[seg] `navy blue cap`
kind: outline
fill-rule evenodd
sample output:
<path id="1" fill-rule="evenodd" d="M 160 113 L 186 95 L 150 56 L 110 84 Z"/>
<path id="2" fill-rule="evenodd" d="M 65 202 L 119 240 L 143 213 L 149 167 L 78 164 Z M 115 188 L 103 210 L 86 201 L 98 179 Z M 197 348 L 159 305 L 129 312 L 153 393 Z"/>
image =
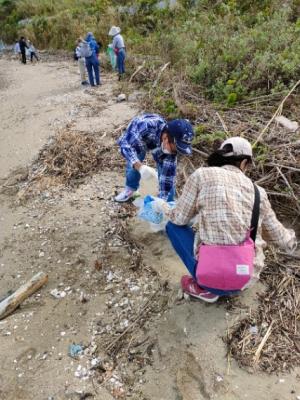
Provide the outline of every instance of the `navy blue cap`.
<path id="1" fill-rule="evenodd" d="M 191 144 L 194 137 L 194 133 L 193 128 L 191 124 L 188 120 L 184 119 L 176 119 L 168 122 L 166 128 L 169 134 L 174 138 L 177 149 L 179 153 L 190 155 L 192 152 Z"/>

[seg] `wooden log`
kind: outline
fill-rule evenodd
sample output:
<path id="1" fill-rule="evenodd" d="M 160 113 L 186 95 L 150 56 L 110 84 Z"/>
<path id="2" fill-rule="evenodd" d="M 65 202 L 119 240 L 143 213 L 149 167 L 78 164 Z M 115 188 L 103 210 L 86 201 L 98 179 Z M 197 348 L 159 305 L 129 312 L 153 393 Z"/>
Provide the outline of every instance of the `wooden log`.
<path id="1" fill-rule="evenodd" d="M 0 303 L 0 320 L 6 317 L 12 313 L 23 301 L 34 293 L 48 281 L 48 275 L 43 272 L 39 272 L 23 285 L 12 294 L 5 299 Z"/>

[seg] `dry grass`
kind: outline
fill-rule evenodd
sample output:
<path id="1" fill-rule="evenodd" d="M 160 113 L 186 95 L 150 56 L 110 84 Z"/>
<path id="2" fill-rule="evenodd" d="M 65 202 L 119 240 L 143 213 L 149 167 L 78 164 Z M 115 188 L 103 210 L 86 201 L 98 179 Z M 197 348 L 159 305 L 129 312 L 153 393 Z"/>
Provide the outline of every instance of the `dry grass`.
<path id="1" fill-rule="evenodd" d="M 27 198 L 55 186 L 62 185 L 77 185 L 87 176 L 100 171 L 115 170 L 120 167 L 123 161 L 116 151 L 112 151 L 112 147 L 103 145 L 103 143 L 96 135 L 88 134 L 84 134 L 72 131 L 66 128 L 58 133 L 40 152 L 36 161 L 32 166 L 27 180 L 20 191 L 18 197 L 21 198 Z"/>
<path id="2" fill-rule="evenodd" d="M 282 258 L 273 258 L 268 260 L 267 267 L 263 273 L 261 279 L 266 285 L 266 292 L 259 296 L 259 306 L 256 312 L 249 312 L 247 316 L 232 327 L 226 340 L 228 345 L 229 354 L 234 357 L 241 366 L 253 369 L 261 370 L 268 373 L 277 372 L 286 372 L 300 365 L 300 274 L 299 263 L 289 260 Z"/>

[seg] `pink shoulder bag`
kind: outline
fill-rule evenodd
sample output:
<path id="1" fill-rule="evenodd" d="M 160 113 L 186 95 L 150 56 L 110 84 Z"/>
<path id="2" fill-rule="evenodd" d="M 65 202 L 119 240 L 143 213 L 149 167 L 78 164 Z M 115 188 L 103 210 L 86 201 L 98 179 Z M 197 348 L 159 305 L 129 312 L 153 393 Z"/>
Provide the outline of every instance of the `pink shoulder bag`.
<path id="1" fill-rule="evenodd" d="M 237 245 L 212 245 L 200 244 L 198 255 L 198 260 L 196 272 L 196 279 L 199 286 L 227 291 L 234 291 L 243 290 L 250 280 L 253 275 L 255 251 L 255 242 L 259 217 L 260 195 L 257 187 L 254 183 L 255 197 L 252 214 L 250 231 L 247 232 L 245 240 L 241 243 Z"/>

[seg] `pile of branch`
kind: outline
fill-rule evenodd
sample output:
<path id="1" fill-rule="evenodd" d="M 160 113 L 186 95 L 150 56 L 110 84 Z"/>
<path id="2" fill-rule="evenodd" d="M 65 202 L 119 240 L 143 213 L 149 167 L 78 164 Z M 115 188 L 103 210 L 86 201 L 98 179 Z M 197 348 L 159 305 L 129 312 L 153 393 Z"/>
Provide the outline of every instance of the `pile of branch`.
<path id="1" fill-rule="evenodd" d="M 123 160 L 116 151 L 112 151 L 112 147 L 103 145 L 103 142 L 96 135 L 88 134 L 72 131 L 66 128 L 53 137 L 43 148 L 38 155 L 37 159 L 31 167 L 28 178 L 19 193 L 18 198 L 25 198 L 32 194 L 46 190 L 53 186 L 60 185 L 73 185 L 80 182 L 86 176 L 98 171 L 109 171 L 118 169 L 123 164 Z"/>
<path id="2" fill-rule="evenodd" d="M 199 128 L 194 146 L 194 155 L 190 160 L 196 169 L 204 164 L 208 154 L 216 148 L 221 140 L 214 140 L 221 135 L 222 139 L 232 136 L 242 136 L 246 138 L 252 143 L 255 157 L 255 166 L 250 173 L 253 179 L 259 184 L 266 189 L 277 212 L 294 217 L 300 216 L 300 134 L 299 129 L 292 131 L 278 124 L 275 119 L 283 114 L 292 120 L 300 121 L 300 105 L 299 82 L 291 91 L 273 94 L 250 99 L 232 108 L 213 104 L 207 101 L 201 94 L 197 93 L 197 88 L 183 80 L 179 82 L 168 82 L 171 86 L 167 88 L 167 92 L 173 93 L 173 97 L 181 115 L 189 118 L 194 121 L 195 126 Z M 191 170 L 188 165 L 187 171 Z"/>
<path id="3" fill-rule="evenodd" d="M 102 150 L 96 141 L 95 137 L 91 135 L 63 130 L 40 152 L 38 159 L 38 163 L 42 169 L 39 173 L 44 175 L 53 176 L 59 176 L 62 178 L 62 182 L 67 183 L 74 179 L 84 176 L 94 170 L 99 164 L 101 160 L 101 154 Z"/>
<path id="4" fill-rule="evenodd" d="M 275 259 L 269 260 L 268 265 L 261 277 L 267 288 L 265 293 L 259 295 L 259 306 L 256 312 L 250 312 L 242 321 L 238 321 L 231 329 L 227 338 L 228 351 L 230 355 L 234 357 L 241 366 L 253 369 L 261 370 L 268 373 L 289 371 L 295 367 L 300 366 L 300 270 L 299 263 L 289 261 L 281 257 L 280 259 Z"/>

